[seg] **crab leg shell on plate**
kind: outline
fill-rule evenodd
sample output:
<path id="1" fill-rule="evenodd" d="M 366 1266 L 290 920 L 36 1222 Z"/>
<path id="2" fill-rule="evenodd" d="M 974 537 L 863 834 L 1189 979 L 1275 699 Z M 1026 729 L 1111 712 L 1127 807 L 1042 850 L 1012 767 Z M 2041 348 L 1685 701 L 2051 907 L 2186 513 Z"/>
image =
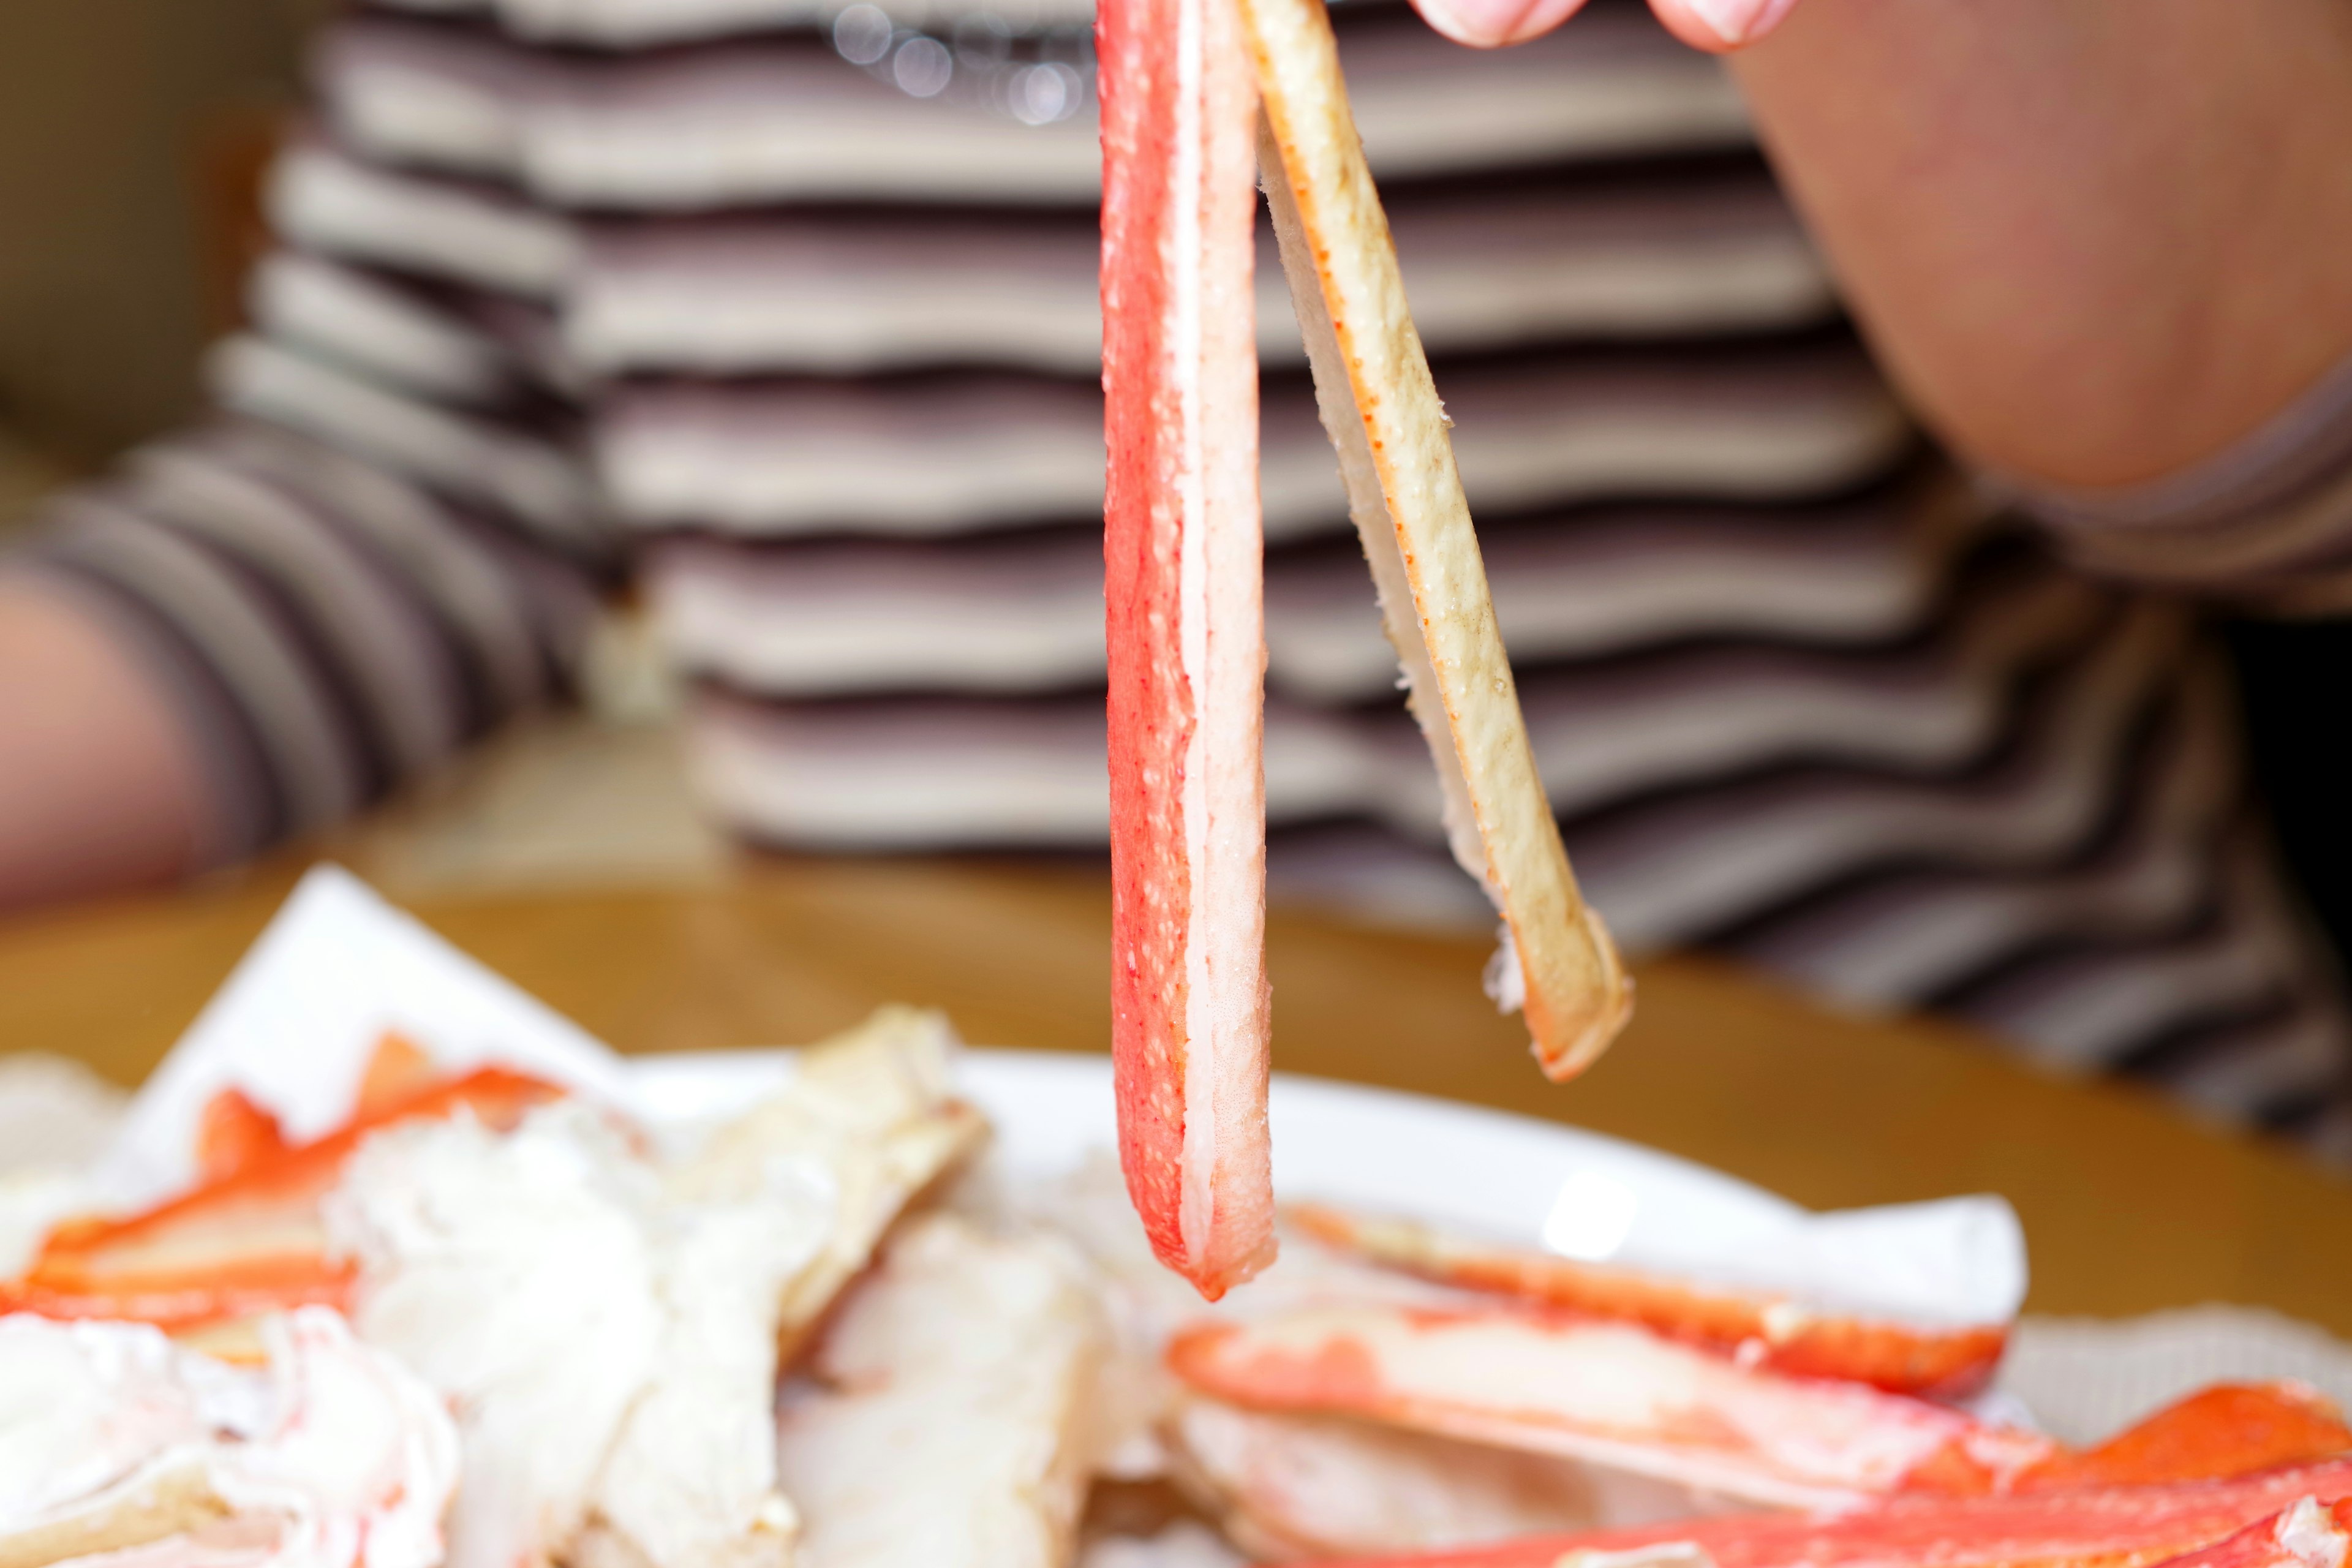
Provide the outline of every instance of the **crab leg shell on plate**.
<path id="1" fill-rule="evenodd" d="M 562 1095 L 557 1085 L 491 1066 L 435 1083 L 306 1145 L 248 1153 L 228 1174 L 138 1215 L 117 1220 L 74 1222 L 55 1230 L 22 1279 L 0 1284 L 0 1311 L 21 1310 L 58 1318 L 100 1318 L 149 1322 L 175 1331 L 305 1304 L 340 1305 L 347 1300 L 353 1275 L 345 1262 L 329 1256 L 318 1204 L 340 1179 L 350 1156 L 370 1134 L 396 1123 L 467 1114 L 492 1127 L 510 1127 L 530 1108 Z"/>
<path id="2" fill-rule="evenodd" d="M 1526 1538 L 1494 1546 L 1444 1553 L 1356 1561 L 1415 1568 L 1594 1568 L 1612 1556 L 1684 1545 L 1717 1568 L 2146 1568 L 2207 1549 L 2310 1498 L 2329 1508 L 2352 1498 L 2352 1459 L 2278 1469 L 2238 1479 L 1979 1498 L 1906 1497 L 1828 1519 L 1792 1513 L 1733 1515 L 1622 1530 Z"/>
<path id="3" fill-rule="evenodd" d="M 1974 1392 L 1990 1379 L 2007 1342 L 2004 1324 L 1942 1328 L 1814 1311 L 1774 1293 L 1694 1282 L 1623 1268 L 1582 1262 L 1556 1254 L 1461 1240 L 1411 1220 L 1362 1216 L 1319 1205 L 1296 1205 L 1285 1210 L 1289 1220 L 1317 1241 L 1374 1263 L 1454 1287 L 1511 1296 L 1538 1305 L 1590 1316 L 1635 1322 L 1672 1338 L 1738 1352 L 1758 1364 L 1795 1375 L 1839 1378 L 1905 1394 L 1958 1395 Z"/>
<path id="4" fill-rule="evenodd" d="M 1845 1508 L 1918 1484 L 1993 1490 L 2054 1448 L 2046 1437 L 1985 1426 L 1958 1411 L 1850 1384 L 1781 1376 L 1662 1338 L 1633 1325 L 1507 1311 L 1451 1310 L 1379 1306 L 1311 1309 L 1248 1322 L 1196 1325 L 1171 1342 L 1168 1363 L 1193 1389 L 1251 1408 L 1353 1415 L 1464 1439 L 1578 1458 L 1772 1506 Z"/>
<path id="5" fill-rule="evenodd" d="M 195 1163 L 200 1182 L 207 1184 L 226 1178 L 251 1164 L 282 1152 L 289 1147 L 277 1118 L 233 1085 L 215 1093 L 200 1110 L 196 1132 Z"/>
<path id="6" fill-rule="evenodd" d="M 2058 1452 L 2029 1468 L 2017 1478 L 2016 1489 L 2071 1489 L 2225 1479 L 2352 1453 L 2352 1432 L 2334 1405 L 2305 1384 L 2280 1383 L 2216 1384 L 2193 1393 L 2087 1450 Z"/>
<path id="7" fill-rule="evenodd" d="M 1438 395 L 1405 297 L 1393 246 L 1351 117 L 1328 17 L 1318 0 L 1236 0 L 1256 66 L 1265 126 L 1261 160 L 1285 270 L 1305 339 L 1324 424 L 1339 453 L 1342 478 L 1418 719 L 1444 780 L 1447 829 L 1455 858 L 1485 886 L 1504 919 L 1504 940 L 1489 984 L 1500 1005 L 1524 1009 L 1538 1063 L 1552 1079 L 1573 1077 L 1605 1048 L 1629 1017 L 1633 993 L 1610 935 L 1579 893 L 1534 760 Z"/>
<path id="8" fill-rule="evenodd" d="M 1102 280 L 1107 427 L 1106 559 L 1114 925 L 1114 1042 L 1123 1171 L 1157 1255 L 1213 1300 L 1271 1260 L 1275 1246 L 1265 1115 L 1268 1007 L 1264 960 L 1263 629 L 1253 276 L 1255 88 L 1230 0 L 1104 0 L 1097 21 L 1104 171 Z"/>
<path id="9" fill-rule="evenodd" d="M 2204 1549 L 2172 1560 L 2177 1568 L 2345 1568 L 2348 1547 L 2352 1547 L 2352 1499 L 2324 1505 L 2313 1497 L 2305 1497 L 2277 1514 Z"/>

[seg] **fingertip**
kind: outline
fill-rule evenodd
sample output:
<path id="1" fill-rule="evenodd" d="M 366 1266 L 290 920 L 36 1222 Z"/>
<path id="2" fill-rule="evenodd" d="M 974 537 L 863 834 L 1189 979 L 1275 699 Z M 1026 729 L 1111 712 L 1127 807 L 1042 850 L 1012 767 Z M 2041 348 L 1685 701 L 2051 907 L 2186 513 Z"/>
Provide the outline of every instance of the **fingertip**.
<path id="1" fill-rule="evenodd" d="M 1796 0 L 1651 0 L 1654 11 L 1668 30 L 1684 44 L 1711 53 L 1726 53 L 1757 43 L 1778 27 L 1796 4 Z"/>
<path id="2" fill-rule="evenodd" d="M 1473 47 L 1492 48 L 1525 42 L 1556 28 L 1580 9 L 1585 0 L 1412 0 L 1418 11 L 1433 28 L 1450 40 Z"/>

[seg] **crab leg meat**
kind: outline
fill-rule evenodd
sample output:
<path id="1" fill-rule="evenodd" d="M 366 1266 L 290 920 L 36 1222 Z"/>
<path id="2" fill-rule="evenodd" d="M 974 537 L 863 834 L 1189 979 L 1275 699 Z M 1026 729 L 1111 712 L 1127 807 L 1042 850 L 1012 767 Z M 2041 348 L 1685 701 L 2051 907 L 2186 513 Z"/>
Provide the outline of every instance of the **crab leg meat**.
<path id="1" fill-rule="evenodd" d="M 1469 1441 L 1579 1459 L 1769 1505 L 1844 1507 L 1898 1493 L 2060 1493 L 2236 1477 L 2352 1454 L 2352 1431 L 2322 1398 L 2297 1384 L 2221 1385 L 2190 1396 L 2091 1450 L 2075 1453 L 2038 1434 L 1987 1424 L 1952 1408 L 1845 1382 L 1787 1376 L 1665 1339 L 1632 1324 L 1514 1311 L 1358 1305 L 1303 1310 L 1245 1322 L 1200 1324 L 1174 1337 L 1168 1363 L 1194 1390 L 1257 1411 L 1351 1416 Z"/>
<path id="2" fill-rule="evenodd" d="M 1850 1507 L 1913 1486 L 1976 1491 L 1997 1489 L 2054 1450 L 2048 1438 L 1984 1425 L 1955 1410 L 1853 1384 L 1760 1372 L 1626 1324 L 1509 1312 L 1379 1307 L 1309 1309 L 1248 1322 L 1196 1325 L 1171 1341 L 1168 1363 L 1194 1390 L 1250 1408 L 1362 1417 L 1463 1439 L 1578 1458 L 1768 1505 L 1806 1508 Z"/>
<path id="3" fill-rule="evenodd" d="M 913 1220 L 894 1236 L 871 1274 L 846 1297 L 813 1358 L 812 1379 L 789 1384 L 779 1406 L 776 1451 L 782 1486 L 804 1515 L 793 1568 L 1066 1568 L 1087 1484 L 1089 1404 L 1104 1345 L 1097 1302 L 1075 1258 L 1045 1237 L 995 1237 L 951 1215 L 933 1215 Z"/>
<path id="4" fill-rule="evenodd" d="M 1198 1397 L 1183 1400 L 1165 1426 L 1176 1482 L 1216 1519 L 1228 1536 L 1256 1562 L 1435 1551 L 1519 1537 L 1679 1517 L 1689 1511 L 1690 1494 L 1673 1487 L 1549 1456 L 1448 1439 L 1344 1418 L 1266 1414 Z"/>
<path id="5" fill-rule="evenodd" d="M 1271 1260 L 1275 1243 L 1265 1108 L 1268 1019 L 1264 959 L 1264 873 L 1262 540 L 1256 490 L 1257 420 L 1252 288 L 1255 89 L 1230 0 L 1103 0 L 1098 21 L 1105 182 L 1102 216 L 1108 467 L 1106 535 L 1114 931 L 1114 1037 L 1122 1167 L 1157 1255 L 1213 1300 Z"/>
<path id="6" fill-rule="evenodd" d="M 2352 1498 L 2352 1460 L 2273 1470 L 2242 1479 L 1979 1499 L 1907 1498 L 1829 1519 L 1790 1514 L 1736 1515 L 1591 1533 L 1527 1537 L 1499 1545 L 1440 1554 L 1368 1560 L 1413 1568 L 1593 1568 L 1612 1556 L 1681 1545 L 1719 1568 L 2141 1568 L 2200 1553 L 2310 1499 L 2330 1511 L 2328 1523 L 2341 1530 L 2340 1504 Z"/>
<path id="7" fill-rule="evenodd" d="M 1995 1324 L 1937 1328 L 1818 1312 L 1772 1293 L 1695 1283 L 1540 1252 L 1459 1240 L 1410 1220 L 1361 1216 L 1319 1205 L 1297 1205 L 1285 1211 L 1293 1223 L 1316 1240 L 1364 1259 L 1457 1288 L 1497 1293 L 1581 1315 L 1635 1322 L 1671 1338 L 1740 1353 L 1744 1361 L 1795 1375 L 1829 1377 L 1864 1383 L 1894 1392 L 1956 1396 L 1981 1388 L 1997 1368 L 2006 1342 L 2006 1327 Z"/>
<path id="8" fill-rule="evenodd" d="M 1339 453 L 1342 477 L 1417 716 L 1444 780 L 1448 833 L 1456 859 L 1485 886 L 1503 918 L 1503 941 L 1488 985 L 1504 1008 L 1523 1007 L 1539 1065 L 1554 1079 L 1573 1077 L 1603 1050 L 1630 1016 L 1632 991 L 1606 928 L 1580 898 L 1528 742 L 1437 392 L 1409 312 L 1392 243 L 1349 108 L 1328 17 L 1321 0 L 1236 0 L 1256 66 L 1265 114 L 1263 163 L 1281 256 L 1307 344 L 1323 422 Z"/>

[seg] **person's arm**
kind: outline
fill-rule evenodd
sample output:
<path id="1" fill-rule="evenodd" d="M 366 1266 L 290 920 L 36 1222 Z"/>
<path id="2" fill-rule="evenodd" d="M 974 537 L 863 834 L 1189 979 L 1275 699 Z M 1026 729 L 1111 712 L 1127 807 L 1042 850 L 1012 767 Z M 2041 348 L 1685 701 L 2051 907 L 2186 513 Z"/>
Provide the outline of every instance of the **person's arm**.
<path id="1" fill-rule="evenodd" d="M 31 575 L 0 574 L 0 910 L 166 879 L 197 864 L 213 832 L 214 812 L 191 740 L 150 669 L 91 606 Z"/>

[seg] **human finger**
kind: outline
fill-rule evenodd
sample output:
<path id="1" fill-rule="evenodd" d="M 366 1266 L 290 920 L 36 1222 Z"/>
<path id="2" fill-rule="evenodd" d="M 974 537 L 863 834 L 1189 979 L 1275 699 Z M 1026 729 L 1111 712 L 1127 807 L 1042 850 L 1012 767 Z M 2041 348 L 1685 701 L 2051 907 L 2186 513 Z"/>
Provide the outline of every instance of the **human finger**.
<path id="1" fill-rule="evenodd" d="M 1585 0 L 1412 0 L 1417 9 L 1433 28 L 1454 41 L 1472 47 L 1490 48 L 1527 41 L 1558 26 L 1582 7 Z"/>
<path id="2" fill-rule="evenodd" d="M 1758 41 L 1776 28 L 1792 9 L 1797 0 L 1651 0 L 1652 7 L 1663 24 L 1685 44 L 1709 52 L 1727 52 Z"/>

